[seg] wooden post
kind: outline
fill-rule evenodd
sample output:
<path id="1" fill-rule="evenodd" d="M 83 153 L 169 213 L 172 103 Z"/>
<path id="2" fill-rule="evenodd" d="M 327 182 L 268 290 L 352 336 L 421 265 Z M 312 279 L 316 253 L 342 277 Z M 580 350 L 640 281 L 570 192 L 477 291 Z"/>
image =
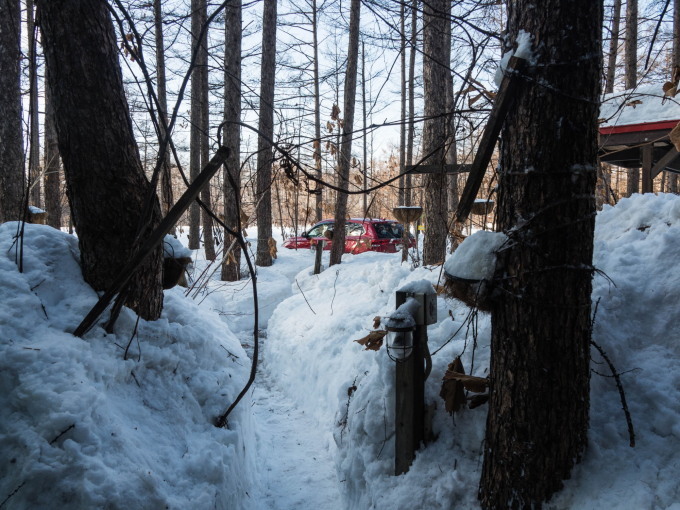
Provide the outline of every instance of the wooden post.
<path id="1" fill-rule="evenodd" d="M 313 274 L 319 274 L 321 271 L 321 265 L 324 242 L 325 241 L 318 241 L 316 245 L 315 257 L 315 261 Z"/>
<path id="2" fill-rule="evenodd" d="M 412 354 L 409 358 L 396 364 L 395 450 L 395 475 L 406 473 L 409 469 L 415 457 L 415 453 L 424 437 L 424 346 L 427 341 L 427 324 L 417 324 L 414 333 Z M 396 291 L 396 304 L 397 308 L 404 303 L 411 294 L 406 292 Z"/>
<path id="3" fill-rule="evenodd" d="M 647 144 L 642 147 L 642 193 L 649 193 L 653 192 L 652 168 L 653 164 L 653 144 Z"/>

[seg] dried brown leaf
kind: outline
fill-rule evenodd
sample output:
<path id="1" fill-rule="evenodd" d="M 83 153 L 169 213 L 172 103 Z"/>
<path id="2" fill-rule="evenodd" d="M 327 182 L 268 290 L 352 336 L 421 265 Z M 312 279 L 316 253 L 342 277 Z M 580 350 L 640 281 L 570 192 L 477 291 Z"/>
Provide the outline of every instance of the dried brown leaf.
<path id="1" fill-rule="evenodd" d="M 382 330 L 378 330 L 376 331 L 372 331 L 366 336 L 362 338 L 354 341 L 365 347 L 365 350 L 369 350 L 378 351 L 382 346 L 384 338 L 388 331 Z"/>

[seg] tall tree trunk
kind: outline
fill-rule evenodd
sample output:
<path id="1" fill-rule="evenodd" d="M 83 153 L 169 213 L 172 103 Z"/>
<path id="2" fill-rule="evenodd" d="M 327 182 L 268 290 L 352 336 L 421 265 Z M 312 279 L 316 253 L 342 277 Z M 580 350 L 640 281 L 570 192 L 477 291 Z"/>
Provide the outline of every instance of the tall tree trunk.
<path id="1" fill-rule="evenodd" d="M 462 229 L 462 225 L 457 224 L 455 220 L 455 215 L 459 202 L 459 197 L 458 174 L 455 173 L 447 175 L 448 199 L 448 216 L 450 251 L 453 254 L 459 243 L 460 236 Z M 455 118 L 453 113 L 455 108 L 454 102 L 453 77 L 453 73 L 449 72 L 447 78 L 446 108 L 449 113 L 447 121 L 447 141 L 446 164 L 451 165 L 455 165 L 457 161 L 456 124 Z"/>
<path id="2" fill-rule="evenodd" d="M 20 31 L 21 21 L 19 0 L 2 0 L 0 4 L 0 72 L 0 138 L 0 222 L 20 219 L 22 215 L 22 197 L 24 178 L 23 161 L 23 142 L 20 81 Z"/>
<path id="3" fill-rule="evenodd" d="M 605 83 L 605 93 L 611 93 L 614 91 L 614 87 L 619 39 L 620 31 L 621 4 L 622 0 L 615 0 L 612 9 L 612 24 L 609 48 L 607 71 Z"/>
<path id="4" fill-rule="evenodd" d="M 318 179 L 322 178 L 321 136 L 320 88 L 318 43 L 318 11 L 317 0 L 312 0 L 311 6 L 312 10 L 313 55 L 314 105 L 315 138 L 314 145 L 314 156 L 316 175 Z M 322 207 L 323 199 L 321 185 L 317 183 L 314 187 L 319 190 L 315 197 L 315 219 L 317 222 L 323 220 L 323 211 Z"/>
<path id="5" fill-rule="evenodd" d="M 411 11 L 411 30 L 410 41 L 409 64 L 408 93 L 408 128 L 406 158 L 407 165 L 413 165 L 413 158 L 415 127 L 415 68 L 417 37 L 417 22 L 418 0 L 412 0 Z M 408 174 L 405 179 L 404 205 L 410 206 L 412 197 L 412 184 L 413 178 L 411 174 Z M 416 226 L 416 237 L 418 231 Z"/>
<path id="6" fill-rule="evenodd" d="M 199 76 L 199 81 L 200 137 L 200 168 L 202 168 L 210 161 L 209 132 L 210 128 L 209 105 L 209 79 L 208 54 L 207 1 L 202 1 L 198 13 L 201 26 L 207 26 L 204 35 L 200 42 L 200 47 L 197 60 Z M 201 212 L 204 247 L 206 259 L 212 261 L 216 260 L 212 218 L 207 211 L 202 209 Z M 212 209 L 211 189 L 209 184 L 201 192 L 201 200 L 208 209 Z"/>
<path id="7" fill-rule="evenodd" d="M 597 148 L 597 125 L 601 63 L 602 1 L 589 0 L 545 0 L 538 9 L 532 0 L 518 0 L 509 5 L 509 41 L 515 40 L 520 29 L 534 36 L 536 67 L 531 67 L 505 123 L 501 152 L 498 219 L 501 229 L 510 234 L 512 240 L 500 250 L 496 284 L 500 287 L 492 315 L 490 396 L 479 497 L 484 509 L 537 508 L 559 490 L 586 447 L 588 430 L 591 290 Z M 564 26 L 572 27 L 568 35 L 561 30 Z M 551 62 L 560 62 L 559 66 L 545 65 Z M 562 92 L 567 82 L 569 94 Z"/>
<path id="8" fill-rule="evenodd" d="M 201 122 L 201 79 L 200 62 L 201 58 L 199 53 L 196 58 L 194 67 L 191 74 L 190 113 L 190 152 L 189 156 L 190 178 L 192 182 L 199 175 L 201 168 L 201 136 L 200 132 Z M 200 249 L 200 236 L 201 213 L 199 204 L 195 202 L 189 207 L 189 249 Z M 201 27 L 201 6 L 207 0 L 191 0 L 191 29 L 192 43 L 191 47 L 192 55 L 196 54 L 200 43 L 199 38 Z"/>
<path id="9" fill-rule="evenodd" d="M 241 69 L 242 27 L 241 0 L 234 0 L 225 7 L 225 46 L 224 69 L 225 90 L 224 121 L 226 122 L 224 130 L 224 144 L 232 151 L 225 162 L 224 177 L 224 202 L 225 224 L 233 230 L 238 230 L 240 225 L 240 192 L 241 188 L 240 175 L 240 126 L 236 123 L 240 121 L 241 113 Z M 235 243 L 230 254 L 225 253 L 222 264 L 221 277 L 222 281 L 239 281 L 240 275 L 241 247 Z M 225 231 L 224 240 L 224 249 L 228 250 L 234 241 L 233 237 Z"/>
<path id="10" fill-rule="evenodd" d="M 363 40 L 361 41 L 362 67 L 361 75 L 362 83 L 362 107 L 363 141 L 362 145 L 363 153 L 362 171 L 363 181 L 362 185 L 364 192 L 362 196 L 363 201 L 362 214 L 364 217 L 368 217 L 368 195 L 367 191 L 368 177 L 368 162 L 367 151 L 368 141 L 367 126 L 368 128 L 367 111 L 366 82 L 366 63 L 365 44 Z"/>
<path id="11" fill-rule="evenodd" d="M 156 56 L 157 84 L 157 94 L 159 105 L 158 115 L 159 119 L 161 137 L 165 138 L 166 132 L 165 127 L 168 121 L 167 114 L 168 110 L 167 101 L 166 72 L 164 44 L 162 0 L 153 0 Z M 169 147 L 166 147 L 164 154 L 159 155 L 163 160 L 160 179 L 160 195 L 161 209 L 164 217 L 174 204 L 173 195 Z"/>
<path id="12" fill-rule="evenodd" d="M 401 87 L 400 102 L 401 107 L 400 122 L 399 161 L 400 162 L 399 169 L 401 176 L 399 180 L 399 196 L 398 205 L 405 205 L 405 178 L 404 174 L 406 163 L 406 104 L 407 100 L 406 79 L 406 24 L 405 19 L 406 15 L 405 2 L 400 2 L 400 83 Z"/>
<path id="13" fill-rule="evenodd" d="M 56 122 L 53 101 L 51 96 L 49 87 L 45 86 L 45 133 L 44 138 L 45 142 L 44 155 L 45 177 L 45 207 L 47 214 L 47 224 L 55 228 L 60 229 L 62 225 L 61 182 L 61 169 L 56 128 Z M 45 81 L 48 82 L 47 76 Z"/>
<path id="14" fill-rule="evenodd" d="M 442 167 L 446 161 L 446 150 L 447 117 L 441 114 L 446 110 L 447 81 L 450 51 L 450 33 L 447 29 L 447 25 L 450 21 L 446 13 L 450 12 L 450 3 L 446 0 L 433 0 L 423 4 L 423 66 L 424 100 L 423 155 L 426 159 L 426 164 Z M 425 194 L 425 210 L 426 232 L 423 248 L 423 264 L 433 264 L 443 262 L 445 257 L 447 228 L 447 181 L 444 172 L 425 174 L 423 179 Z"/>
<path id="15" fill-rule="evenodd" d="M 42 37 L 51 96 L 54 104 L 60 153 L 63 160 L 72 219 L 77 230 L 84 278 L 97 290 L 106 290 L 131 256 L 139 240 L 145 238 L 160 222 L 160 207 L 156 196 L 143 171 L 124 92 L 122 75 L 118 60 L 118 44 L 105 0 L 63 0 L 59 2 L 40 0 Z M 127 303 L 146 319 L 158 318 L 162 309 L 163 295 L 161 286 L 162 250 L 160 245 L 140 268 L 129 284 Z M 145 222 L 141 215 L 149 205 L 150 216 Z"/>
<path id="16" fill-rule="evenodd" d="M 626 89 L 631 89 L 637 87 L 637 57 L 638 35 L 638 0 L 627 0 L 626 15 L 625 63 L 625 85 Z M 640 189 L 640 168 L 632 168 L 627 170 L 627 188 L 626 192 L 627 196 L 638 193 Z"/>
<path id="17" fill-rule="evenodd" d="M 680 0 L 673 0 L 673 68 L 670 72 L 674 72 L 675 68 L 680 67 Z M 673 172 L 667 172 L 668 176 L 668 192 L 671 193 L 678 194 L 678 174 Z"/>
<path id="18" fill-rule="evenodd" d="M 27 22 L 28 54 L 29 96 L 29 153 L 28 158 L 30 183 L 31 187 L 30 196 L 30 203 L 37 207 L 42 207 L 41 192 L 40 144 L 39 127 L 38 85 L 37 56 L 37 51 L 34 2 L 33 0 L 26 0 Z"/>
<path id="19" fill-rule="evenodd" d="M 344 120 L 342 128 L 342 140 L 340 148 L 340 153 L 337 186 L 343 190 L 348 190 L 353 133 L 358 60 L 359 33 L 361 4 L 360 0 L 351 0 L 350 9 L 349 41 L 344 89 Z M 330 265 L 340 264 L 344 249 L 348 194 L 338 191 L 336 201 L 333 240 L 331 246 Z"/>
<path id="20" fill-rule="evenodd" d="M 257 178 L 257 218 L 258 236 L 256 262 L 258 266 L 271 266 L 273 262 L 270 246 L 270 240 L 272 236 L 272 200 L 271 196 L 272 174 L 272 153 L 273 125 L 276 49 L 276 22 L 277 0 L 264 0 L 263 13 L 261 77 L 259 120 L 259 129 L 263 136 L 258 137 Z"/>

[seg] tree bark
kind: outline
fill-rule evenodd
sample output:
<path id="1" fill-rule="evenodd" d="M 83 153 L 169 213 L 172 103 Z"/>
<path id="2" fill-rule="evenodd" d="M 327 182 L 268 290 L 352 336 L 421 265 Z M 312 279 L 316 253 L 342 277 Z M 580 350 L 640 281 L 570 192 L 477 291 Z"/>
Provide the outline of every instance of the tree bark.
<path id="1" fill-rule="evenodd" d="M 612 93 L 614 89 L 618 48 L 620 31 L 621 0 L 614 0 L 612 15 L 612 24 L 609 48 L 607 71 L 605 83 L 605 93 Z"/>
<path id="2" fill-rule="evenodd" d="M 200 120 L 199 132 L 200 144 L 200 159 L 199 172 L 210 160 L 209 132 L 210 126 L 209 103 L 209 83 L 208 50 L 207 0 L 201 0 L 198 12 L 199 22 L 201 27 L 205 26 L 205 31 L 200 43 L 200 47 L 197 60 L 197 68 L 199 75 L 199 98 Z M 201 209 L 201 216 L 205 256 L 207 260 L 214 261 L 216 257 L 213 230 L 213 223 L 212 218 L 205 209 Z M 201 190 L 201 200 L 208 209 L 212 208 L 211 188 L 209 184 Z"/>
<path id="3" fill-rule="evenodd" d="M 409 64 L 408 93 L 408 127 L 406 157 L 407 165 L 413 165 L 413 155 L 415 131 L 415 64 L 417 48 L 417 22 L 418 0 L 413 0 L 411 7 L 411 30 L 410 41 Z M 412 199 L 412 184 L 413 178 L 412 174 L 408 174 L 405 179 L 404 205 L 410 206 Z M 416 223 L 416 238 L 418 234 Z"/>
<path id="4" fill-rule="evenodd" d="M 492 312 L 492 340 L 489 407 L 484 448 L 484 461 L 479 495 L 483 509 L 540 508 L 570 475 L 574 463 L 579 461 L 587 444 L 589 397 L 589 361 L 591 290 L 597 148 L 597 125 L 601 63 L 602 1 L 585 0 L 545 0 L 538 9 L 531 0 L 520 0 L 509 4 L 509 40 L 515 40 L 520 29 L 533 35 L 536 66 L 525 71 L 530 74 L 508 115 L 503 132 L 500 165 L 498 223 L 512 238 L 500 251 L 497 272 L 498 297 Z M 565 26 L 571 27 L 568 36 L 560 29 Z"/>
<path id="5" fill-rule="evenodd" d="M 406 164 L 406 105 L 407 101 L 406 78 L 406 24 L 405 20 L 406 16 L 405 2 L 400 2 L 400 86 L 400 104 L 401 108 L 400 121 L 399 160 L 400 164 L 399 169 L 401 176 L 399 180 L 399 196 L 398 205 L 405 205 L 405 196 L 406 190 L 404 173 Z"/>
<path id="6" fill-rule="evenodd" d="M 446 161 L 446 149 L 447 117 L 443 114 L 446 110 L 446 100 L 447 78 L 450 56 L 450 32 L 446 30 L 449 22 L 450 3 L 446 0 L 433 0 L 423 4 L 423 66 L 424 100 L 423 155 L 427 157 L 425 164 L 443 166 Z M 423 179 L 425 194 L 425 210 L 426 232 L 423 247 L 423 263 L 427 265 L 444 262 L 446 247 L 447 221 L 447 185 L 446 176 L 443 172 L 438 174 L 426 174 Z"/>
<path id="7" fill-rule="evenodd" d="M 674 68 L 680 67 L 680 0 L 673 0 L 673 63 L 671 73 L 674 72 Z M 678 174 L 671 172 L 666 172 L 668 176 L 668 193 L 678 194 Z"/>
<path id="8" fill-rule="evenodd" d="M 167 98 L 166 73 L 164 41 L 162 0 L 153 0 L 155 39 L 156 59 L 157 81 L 157 95 L 159 104 L 158 113 L 161 137 L 165 137 L 166 133 L 165 128 L 168 122 L 167 111 L 168 113 Z M 174 204 L 172 182 L 169 147 L 166 147 L 164 154 L 158 156 L 163 160 L 160 179 L 160 195 L 161 209 L 164 217 Z"/>
<path id="9" fill-rule="evenodd" d="M 257 178 L 257 219 L 258 237 L 256 259 L 256 265 L 265 267 L 272 265 L 273 261 L 270 249 L 269 241 L 272 237 L 272 201 L 271 196 L 272 174 L 272 150 L 273 128 L 274 94 L 276 61 L 276 22 L 277 0 L 264 0 L 263 14 L 261 80 L 259 118 L 259 129 L 263 136 L 258 137 Z"/>
<path id="10" fill-rule="evenodd" d="M 22 216 L 22 197 L 24 181 L 24 171 L 20 78 L 20 31 L 21 21 L 19 0 L 3 0 L 0 4 L 0 72 L 0 138 L 0 221 L 19 220 Z"/>
<path id="11" fill-rule="evenodd" d="M 318 13 L 317 0 L 312 0 L 311 6 L 312 10 L 313 55 L 314 61 L 313 73 L 314 87 L 314 114 L 315 130 L 314 153 L 315 169 L 316 177 L 322 179 L 321 135 L 320 89 L 319 63 L 318 46 Z M 323 220 L 323 199 L 321 186 L 318 182 L 314 187 L 320 191 L 315 196 L 315 217 L 317 222 Z"/>
<path id="12" fill-rule="evenodd" d="M 241 113 L 241 71 L 242 27 L 241 0 L 235 0 L 225 7 L 225 60 L 224 65 L 225 95 L 224 118 L 225 122 L 224 135 L 224 143 L 231 151 L 224 168 L 224 190 L 225 224 L 233 230 L 238 230 L 240 223 L 240 126 L 236 123 L 240 121 Z M 235 243 L 230 255 L 225 253 L 222 264 L 221 277 L 222 281 L 239 281 L 240 275 L 241 247 Z M 234 241 L 233 237 L 225 231 L 224 240 L 224 250 L 228 249 Z"/>
<path id="13" fill-rule="evenodd" d="M 360 0 L 351 0 L 350 7 L 350 17 L 349 40 L 344 90 L 344 118 L 342 128 L 342 137 L 340 153 L 337 186 L 343 190 L 348 190 L 351 158 L 357 78 L 360 16 L 361 6 Z M 338 191 L 336 201 L 333 240 L 331 246 L 330 265 L 340 264 L 344 249 L 348 194 Z"/>
<path id="14" fill-rule="evenodd" d="M 121 71 L 118 60 L 118 45 L 106 2 L 102 0 L 63 0 L 59 2 L 41 0 L 39 4 L 45 57 L 51 95 L 54 105 L 60 154 L 63 160 L 72 219 L 77 229 L 84 279 L 97 290 L 107 289 L 135 250 L 140 239 L 144 239 L 160 222 L 160 210 L 157 198 L 143 171 L 124 93 Z M 145 319 L 152 320 L 160 316 L 163 300 L 161 284 L 162 250 L 160 245 L 131 279 L 126 302 Z M 146 207 L 151 210 L 149 219 L 140 218 Z"/>
<path id="15" fill-rule="evenodd" d="M 638 0 L 627 0 L 626 9 L 626 28 L 625 51 L 625 89 L 634 89 L 637 85 L 637 57 L 638 35 Z M 640 191 L 640 168 L 631 168 L 627 170 L 627 187 L 626 192 L 628 197 Z"/>
<path id="16" fill-rule="evenodd" d="M 47 214 L 47 224 L 55 228 L 60 229 L 62 225 L 61 182 L 61 168 L 56 127 L 56 122 L 53 101 L 51 96 L 49 87 L 45 86 L 45 133 L 44 137 L 45 143 L 44 157 L 45 175 L 45 206 Z"/>
<path id="17" fill-rule="evenodd" d="M 40 208 L 43 206 L 41 198 L 41 182 L 42 180 L 40 164 L 40 136 L 38 95 L 37 49 L 35 20 L 34 16 L 35 12 L 33 0 L 26 0 L 27 22 L 28 54 L 29 96 L 29 151 L 28 158 L 30 183 L 31 187 L 30 194 L 30 204 Z"/>
<path id="18" fill-rule="evenodd" d="M 199 175 L 201 168 L 201 137 L 200 133 L 201 119 L 201 111 L 200 107 L 201 95 L 200 55 L 197 55 L 191 77 L 190 108 L 190 146 L 189 157 L 190 177 L 191 183 Z M 189 210 L 189 249 L 200 249 L 200 239 L 201 213 L 199 203 L 193 203 Z M 198 39 L 202 25 L 200 14 L 201 6 L 206 0 L 191 0 L 191 38 L 192 42 L 191 49 L 192 55 L 196 54 L 200 42 Z"/>

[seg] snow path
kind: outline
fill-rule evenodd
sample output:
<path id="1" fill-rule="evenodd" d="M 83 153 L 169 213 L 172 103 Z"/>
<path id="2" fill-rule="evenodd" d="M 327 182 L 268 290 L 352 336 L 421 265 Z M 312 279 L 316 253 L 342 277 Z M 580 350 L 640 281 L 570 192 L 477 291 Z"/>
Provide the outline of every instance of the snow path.
<path id="1" fill-rule="evenodd" d="M 255 496 L 254 510 L 341 510 L 342 506 L 337 477 L 331 451 L 335 447 L 331 434 L 323 429 L 313 417 L 307 415 L 276 387 L 275 375 L 267 373 L 266 366 L 258 375 L 253 393 L 253 414 L 256 427 L 258 449 L 257 464 L 260 470 L 262 492 Z"/>

